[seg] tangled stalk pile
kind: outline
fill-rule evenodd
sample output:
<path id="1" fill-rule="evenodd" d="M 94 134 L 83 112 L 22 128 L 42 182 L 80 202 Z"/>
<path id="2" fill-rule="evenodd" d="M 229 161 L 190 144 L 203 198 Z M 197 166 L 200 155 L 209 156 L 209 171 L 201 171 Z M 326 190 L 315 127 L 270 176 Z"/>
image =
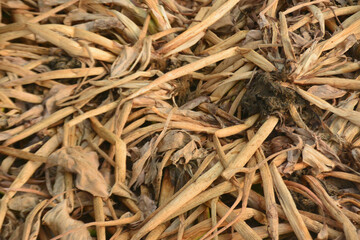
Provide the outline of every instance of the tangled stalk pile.
<path id="1" fill-rule="evenodd" d="M 0 3 L 0 92 L 1 190 L 0 217 L 1 239 L 121 239 L 289 239 L 360 239 L 360 106 L 359 102 L 360 76 L 360 3 L 355 0 L 332 1 L 328 0 L 305 1 L 253 0 L 146 0 L 142 1 L 132 0 L 5 0 Z"/>

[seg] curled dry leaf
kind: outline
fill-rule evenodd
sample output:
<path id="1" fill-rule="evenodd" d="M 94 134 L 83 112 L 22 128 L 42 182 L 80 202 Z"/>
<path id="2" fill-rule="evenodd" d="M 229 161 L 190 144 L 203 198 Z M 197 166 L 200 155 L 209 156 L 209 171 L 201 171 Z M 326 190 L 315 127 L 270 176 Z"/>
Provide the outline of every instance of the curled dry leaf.
<path id="1" fill-rule="evenodd" d="M 347 92 L 343 90 L 335 88 L 331 86 L 327 85 L 321 85 L 317 86 L 314 86 L 310 87 L 307 91 L 315 96 L 326 100 L 329 99 L 339 98 L 345 95 Z"/>
<path id="2" fill-rule="evenodd" d="M 321 153 L 310 146 L 306 144 L 302 152 L 303 160 L 303 162 L 311 166 L 317 175 L 318 174 L 323 172 L 332 171 L 335 166 L 335 162 L 329 159 Z"/>
<path id="3" fill-rule="evenodd" d="M 46 112 L 50 114 L 55 112 L 57 108 L 56 103 L 56 102 L 61 100 L 71 95 L 71 94 L 76 87 L 76 85 L 54 85 L 50 90 L 48 94 L 48 98 L 45 99 Z"/>
<path id="4" fill-rule="evenodd" d="M 73 229 L 77 229 L 76 230 L 61 238 L 63 240 L 69 240 L 73 239 L 82 240 L 90 240 L 92 239 L 88 230 L 84 227 L 84 223 L 80 221 L 72 219 L 69 214 L 69 207 L 67 206 L 68 202 L 67 200 L 64 200 L 49 211 L 44 215 L 43 220 L 46 225 L 52 230 L 54 234 L 58 235 L 69 231 Z"/>
<path id="5" fill-rule="evenodd" d="M 49 157 L 47 164 L 50 166 L 62 166 L 65 170 L 76 174 L 76 187 L 82 190 L 89 192 L 95 196 L 105 197 L 105 198 L 109 196 L 109 187 L 106 182 L 102 174 L 98 170 L 99 163 L 97 153 L 91 151 L 87 151 L 80 147 L 64 147 L 52 153 Z"/>
<path id="6" fill-rule="evenodd" d="M 170 159 L 175 165 L 179 163 L 184 164 L 190 163 L 189 162 L 190 160 L 199 159 L 204 157 L 206 153 L 207 152 L 203 149 L 202 148 L 198 149 L 197 144 L 196 142 L 200 142 L 198 141 L 200 140 L 196 141 L 196 139 L 193 139 L 187 143 L 183 148 L 175 152 Z M 184 162 L 179 162 L 180 159 L 184 158 Z"/>
<path id="7" fill-rule="evenodd" d="M 43 198 L 38 195 L 31 193 L 23 193 L 21 194 L 20 194 L 11 199 L 8 204 L 9 208 L 9 209 L 21 212 L 27 212 L 34 208 L 41 200 Z"/>
<path id="8" fill-rule="evenodd" d="M 178 149 L 184 147 L 191 139 L 191 135 L 184 131 L 172 130 L 170 130 L 160 142 L 158 146 L 158 151 L 160 152 L 164 152 L 173 149 Z"/>

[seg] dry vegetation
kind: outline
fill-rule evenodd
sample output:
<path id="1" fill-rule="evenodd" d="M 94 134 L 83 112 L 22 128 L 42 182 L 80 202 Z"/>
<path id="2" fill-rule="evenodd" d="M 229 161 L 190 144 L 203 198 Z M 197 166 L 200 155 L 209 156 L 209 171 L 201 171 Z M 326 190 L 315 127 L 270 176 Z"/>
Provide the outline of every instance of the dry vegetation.
<path id="1" fill-rule="evenodd" d="M 360 2 L 355 0 L 321 0 L 311 1 L 285 0 L 199 0 L 195 1 L 175 0 L 3 0 L 0 4 L 0 111 L 1 193 L 0 216 L 1 239 L 111 239 L 115 240 L 194 239 L 341 239 L 358 240 L 360 235 L 360 106 L 359 100 L 360 78 Z"/>

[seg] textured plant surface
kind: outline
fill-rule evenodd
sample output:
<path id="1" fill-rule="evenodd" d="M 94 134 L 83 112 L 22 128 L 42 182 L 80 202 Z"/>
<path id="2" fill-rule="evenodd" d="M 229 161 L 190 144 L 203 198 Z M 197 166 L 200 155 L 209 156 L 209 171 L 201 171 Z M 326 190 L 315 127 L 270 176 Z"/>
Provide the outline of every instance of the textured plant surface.
<path id="1" fill-rule="evenodd" d="M 3 0 L 0 4 L 0 160 L 0 193 L 0 239 L 129 239 L 133 240 L 148 239 L 311 239 L 359 239 L 360 225 L 360 107 L 359 101 L 360 79 L 360 2 L 355 0 L 341 1 L 319 0 L 314 1 L 204 0 L 191 1 L 179 0 Z"/>

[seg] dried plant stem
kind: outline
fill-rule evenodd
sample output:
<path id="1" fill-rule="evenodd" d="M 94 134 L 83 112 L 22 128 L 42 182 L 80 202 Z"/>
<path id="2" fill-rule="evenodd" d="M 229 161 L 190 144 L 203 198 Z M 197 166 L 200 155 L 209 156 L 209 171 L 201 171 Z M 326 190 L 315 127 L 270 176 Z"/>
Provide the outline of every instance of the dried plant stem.
<path id="1" fill-rule="evenodd" d="M 90 58 L 88 51 L 84 50 L 82 46 L 78 43 L 55 32 L 47 28 L 42 28 L 41 25 L 28 23 L 27 26 L 28 29 L 35 34 L 40 36 L 55 45 L 62 49 L 63 49 L 71 55 L 79 56 L 84 57 Z M 94 59 L 103 60 L 101 61 L 111 62 L 115 61 L 115 56 L 112 54 L 102 50 L 91 47 L 89 47 L 90 54 Z"/>
<path id="2" fill-rule="evenodd" d="M 64 9 L 73 5 L 79 1 L 77 0 L 70 0 L 56 7 L 51 9 L 48 11 L 41 14 L 36 17 L 33 18 L 28 21 L 31 23 L 37 23 L 49 17 L 50 17 L 56 13 L 63 10 Z"/>
<path id="3" fill-rule="evenodd" d="M 336 16 L 339 16 L 351 14 L 358 12 L 360 10 L 360 6 L 356 5 L 357 6 L 350 6 L 346 7 L 338 8 L 333 9 L 333 11 L 333 12 L 329 9 L 323 12 L 324 18 L 324 20 L 327 20 L 335 17 L 333 13 L 334 12 Z M 308 16 L 304 16 L 301 20 L 297 22 L 293 25 L 289 27 L 289 31 L 293 32 L 294 31 L 303 26 L 309 22 L 313 23 L 317 23 L 319 21 L 315 18 L 316 19 L 313 19 Z"/>
<path id="4" fill-rule="evenodd" d="M 104 222 L 105 220 L 105 216 L 104 211 L 102 198 L 101 197 L 97 197 L 95 196 L 93 200 L 94 204 L 94 209 L 95 221 L 98 222 Z M 106 240 L 106 230 L 104 226 L 96 226 L 97 239 L 100 240 Z"/>
<path id="5" fill-rule="evenodd" d="M 0 153 L 10 156 L 28 160 L 35 162 L 45 163 L 47 160 L 47 158 L 45 157 L 39 156 L 35 154 L 21 150 L 16 149 L 8 147 L 0 146 Z"/>
<path id="6" fill-rule="evenodd" d="M 8 146 L 37 132 L 51 125 L 73 113 L 77 110 L 76 109 L 72 107 L 69 107 L 59 110 L 51 115 L 47 118 L 37 123 L 5 141 L 4 146 Z"/>
<path id="7" fill-rule="evenodd" d="M 268 119 L 266 121 L 260 128 L 253 138 L 249 141 L 243 150 L 239 153 L 237 158 L 229 164 L 227 168 L 223 171 L 222 175 L 225 179 L 229 179 L 236 174 L 236 170 L 234 170 L 234 169 L 243 167 L 248 161 L 251 157 L 261 145 L 263 142 L 273 130 L 276 125 L 278 121 L 278 118 L 272 116 Z"/>
<path id="8" fill-rule="evenodd" d="M 288 8 L 284 13 L 284 15 L 286 15 L 302 8 L 306 6 L 307 6 L 323 2 L 329 2 L 329 0 L 315 0 L 315 1 L 299 4 L 291 8 Z"/>
<path id="9" fill-rule="evenodd" d="M 176 48 L 184 43 L 188 41 L 200 33 L 205 31 L 206 29 L 217 21 L 232 9 L 240 0 L 230 0 L 228 1 L 227 1 L 200 23 L 191 27 L 181 34 L 174 39 L 169 42 L 162 47 L 159 52 L 161 53 L 165 53 L 170 51 Z"/>
<path id="10" fill-rule="evenodd" d="M 132 99 L 141 95 L 149 91 L 155 87 L 167 82 L 193 72 L 211 64 L 217 62 L 226 58 L 229 58 L 236 55 L 237 54 L 239 54 L 239 49 L 238 47 L 234 47 L 229 49 L 228 49 L 215 54 L 204 58 L 197 61 L 176 69 L 166 73 L 152 82 L 148 85 L 140 89 L 136 92 L 130 95 L 130 96 L 123 100 L 124 102 L 130 99 Z"/>
<path id="11" fill-rule="evenodd" d="M 32 162 L 28 161 L 25 165 L 12 183 L 10 187 L 11 189 L 15 189 L 20 188 L 29 180 L 34 173 L 42 164 L 42 162 Z M 59 135 L 54 135 L 51 139 L 46 142 L 35 154 L 41 156 L 45 157 L 49 156 L 60 144 L 59 137 Z M 0 204 L 0 231 L 2 227 L 5 217 L 7 210 L 7 205 L 11 198 L 15 195 L 16 191 L 10 191 L 6 193 L 5 193 L 2 198 Z"/>
<path id="12" fill-rule="evenodd" d="M 360 88 L 360 83 L 358 80 L 342 78 L 332 77 L 325 78 L 327 77 L 323 77 L 321 78 L 311 78 L 303 80 L 295 80 L 294 83 L 301 85 L 313 85 L 326 84 L 336 88 L 351 90 L 359 90 Z"/>
<path id="13" fill-rule="evenodd" d="M 107 227 L 110 226 L 119 226 L 131 223 L 138 221 L 141 217 L 141 213 L 140 211 L 135 214 L 135 215 L 128 217 L 110 221 L 96 222 L 88 223 L 84 224 L 82 228 L 84 227 L 97 226 Z M 75 228 L 68 231 L 55 237 L 50 239 L 51 240 L 56 240 L 62 238 L 62 237 L 67 235 L 80 229 L 80 228 Z"/>
<path id="14" fill-rule="evenodd" d="M 138 240 L 150 231 L 166 220 L 169 216 L 182 207 L 189 201 L 209 186 L 220 175 L 223 169 L 222 165 L 219 162 L 210 169 L 205 173 L 198 178 L 195 182 L 191 184 L 179 194 L 176 198 L 171 201 L 160 211 L 155 215 L 140 229 L 136 233 L 131 239 L 134 240 Z"/>
<path id="15" fill-rule="evenodd" d="M 126 175 L 126 145 L 123 140 L 122 140 L 103 126 L 102 125 L 95 117 L 91 117 L 90 119 L 92 123 L 93 128 L 99 136 L 106 140 L 112 144 L 115 145 L 115 183 L 125 183 Z"/>
<path id="16" fill-rule="evenodd" d="M 271 238 L 276 240 L 279 239 L 279 224 L 278 213 L 276 207 L 276 203 L 274 190 L 274 186 L 270 170 L 267 162 L 265 162 L 260 168 L 260 172 L 263 188 L 265 199 L 266 209 L 266 213 L 269 226 L 269 235 Z M 260 149 L 258 149 L 255 154 L 258 164 L 264 161 L 265 157 L 263 151 Z"/>
<path id="17" fill-rule="evenodd" d="M 353 240 L 354 240 L 358 239 L 358 235 L 355 227 L 351 222 L 344 214 L 340 208 L 338 207 L 336 202 L 328 195 L 326 191 L 321 185 L 319 181 L 313 177 L 306 174 L 305 178 L 308 182 L 314 191 L 321 200 L 325 207 L 330 213 L 332 217 L 338 221 L 338 222 L 343 224 L 346 239 Z"/>
<path id="18" fill-rule="evenodd" d="M 322 109 L 327 110 L 339 116 L 344 118 L 357 125 L 358 126 L 360 126 L 360 113 L 356 111 L 345 109 L 333 107 L 332 105 L 321 99 L 297 87 L 296 86 L 296 91 L 305 99 Z"/>
<path id="19" fill-rule="evenodd" d="M 232 225 L 241 236 L 242 238 L 247 239 L 258 239 L 258 240 L 262 239 L 252 228 L 245 223 L 245 221 L 240 219 Z M 220 202 L 218 202 L 217 207 L 217 213 L 218 213 L 220 217 L 224 217 L 227 212 L 229 211 L 229 207 L 227 207 L 224 203 Z M 238 217 L 238 215 L 233 212 L 231 212 L 229 216 L 226 218 L 227 222 L 230 222 Z"/>
<path id="20" fill-rule="evenodd" d="M 280 202 L 286 216 L 296 235 L 298 239 L 312 239 L 312 238 L 306 226 L 297 209 L 293 199 L 290 193 L 282 179 L 280 174 L 277 169 L 274 163 L 270 163 L 270 170 L 278 195 Z"/>
<path id="21" fill-rule="evenodd" d="M 360 185 L 360 176 L 353 174 L 344 172 L 332 171 L 330 172 L 325 172 L 318 175 L 318 178 L 323 179 L 321 178 L 328 177 L 333 177 L 342 179 L 347 180 L 353 182 L 359 183 Z"/>
<path id="22" fill-rule="evenodd" d="M 324 225 L 319 222 L 308 217 L 303 215 L 301 215 L 302 218 L 307 228 L 313 232 L 318 233 L 324 228 Z M 251 205 L 257 208 L 266 209 L 266 206 L 265 201 L 263 197 L 257 193 L 253 191 L 251 191 L 249 200 L 251 200 Z M 331 239 L 335 239 L 342 235 L 341 234 L 341 233 L 331 228 L 328 228 L 328 232 L 330 240 Z M 283 210 L 280 206 L 276 204 L 277 211 L 280 218 L 287 220 L 287 218 Z"/>
<path id="23" fill-rule="evenodd" d="M 86 76 L 100 75 L 104 73 L 105 73 L 105 69 L 102 67 L 95 67 L 93 68 L 78 68 L 72 69 L 58 70 L 47 72 L 37 74 L 27 75 L 22 78 L 16 79 L 2 84 L 2 86 L 6 87 L 10 87 L 34 83 L 38 83 L 40 81 L 44 81 L 52 79 L 78 78 Z"/>
<path id="24" fill-rule="evenodd" d="M 252 116 L 245 120 L 244 124 L 241 124 L 232 126 L 218 130 L 215 133 L 215 135 L 219 138 L 229 137 L 230 136 L 241 133 L 243 131 L 251 127 L 256 122 L 260 115 L 256 114 Z"/>

